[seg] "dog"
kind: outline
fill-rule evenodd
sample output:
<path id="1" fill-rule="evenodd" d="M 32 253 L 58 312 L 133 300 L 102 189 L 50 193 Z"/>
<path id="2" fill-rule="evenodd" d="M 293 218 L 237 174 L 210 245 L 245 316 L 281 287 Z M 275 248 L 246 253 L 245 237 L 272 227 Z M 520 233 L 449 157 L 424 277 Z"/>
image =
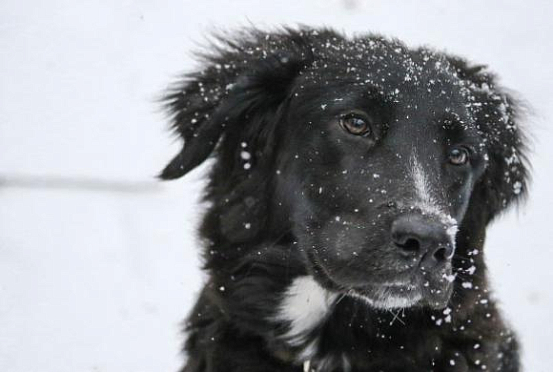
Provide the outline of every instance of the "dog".
<path id="1" fill-rule="evenodd" d="M 527 143 L 521 123 L 524 114 L 517 100 L 497 83 L 497 79 L 485 66 L 472 64 L 463 59 L 425 47 L 414 49 L 397 40 L 373 34 L 347 37 L 331 29 L 302 27 L 272 30 L 246 29 L 230 35 L 217 35 L 208 50 L 200 53 L 201 68 L 172 85 L 162 99 L 175 131 L 184 141 L 182 150 L 159 175 L 164 181 L 178 178 L 213 157 L 205 193 L 208 208 L 199 231 L 204 245 L 203 258 L 208 280 L 185 324 L 187 360 L 182 372 L 385 371 L 519 371 L 519 349 L 514 332 L 506 325 L 488 288 L 483 250 L 486 227 L 505 210 L 523 200 L 528 186 Z"/>

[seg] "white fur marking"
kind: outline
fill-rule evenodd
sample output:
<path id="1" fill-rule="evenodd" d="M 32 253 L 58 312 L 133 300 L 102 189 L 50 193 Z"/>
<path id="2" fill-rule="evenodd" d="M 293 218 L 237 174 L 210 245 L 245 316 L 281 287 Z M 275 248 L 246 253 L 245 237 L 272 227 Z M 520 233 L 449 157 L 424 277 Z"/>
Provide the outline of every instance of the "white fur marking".
<path id="1" fill-rule="evenodd" d="M 298 346 L 304 343 L 307 335 L 312 330 L 327 316 L 337 295 L 324 289 L 310 276 L 303 276 L 295 279 L 286 291 L 282 302 L 278 310 L 277 319 L 287 321 L 291 324 L 287 333 L 283 337 L 291 346 Z"/>
<path id="2" fill-rule="evenodd" d="M 349 295 L 356 298 L 360 299 L 367 303 L 372 307 L 378 309 L 386 309 L 384 310 L 403 308 L 411 307 L 421 300 L 422 296 L 420 294 L 416 293 L 404 296 L 400 296 L 389 294 L 387 288 L 381 288 L 374 298 L 370 298 L 366 296 L 358 294 L 354 292 L 350 292 Z"/>
<path id="3" fill-rule="evenodd" d="M 349 360 L 345 354 L 343 354 L 342 357 L 342 370 L 345 372 L 350 372 L 351 370 L 351 364 Z"/>
<path id="4" fill-rule="evenodd" d="M 420 209 L 423 213 L 437 217 L 447 228 L 446 232 L 453 244 L 455 243 L 455 239 L 458 229 L 457 221 L 447 213 L 439 205 L 432 194 L 431 185 L 423 168 L 418 161 L 415 155 L 413 155 L 410 160 L 411 166 L 410 172 L 412 177 L 417 195 L 417 198 L 415 206 Z"/>
<path id="5" fill-rule="evenodd" d="M 314 357 L 317 351 L 318 344 L 319 340 L 318 338 L 315 338 L 305 346 L 304 345 L 301 351 L 297 356 L 297 360 L 301 361 L 310 360 Z"/>
<path id="6" fill-rule="evenodd" d="M 423 169 L 415 156 L 411 156 L 411 173 L 419 201 L 425 208 L 433 211 L 437 208 L 437 204 L 432 195 L 430 189 L 430 185 L 426 176 Z"/>

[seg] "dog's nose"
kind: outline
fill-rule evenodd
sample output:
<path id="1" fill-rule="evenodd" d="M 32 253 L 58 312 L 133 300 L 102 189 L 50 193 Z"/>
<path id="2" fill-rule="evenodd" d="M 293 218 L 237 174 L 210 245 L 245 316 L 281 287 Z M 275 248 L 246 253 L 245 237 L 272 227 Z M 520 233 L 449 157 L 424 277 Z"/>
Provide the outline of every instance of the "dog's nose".
<path id="1" fill-rule="evenodd" d="M 454 253 L 454 243 L 447 232 L 447 225 L 418 214 L 406 214 L 399 217 L 392 223 L 391 232 L 393 242 L 401 251 L 403 255 L 416 259 L 420 259 L 420 264 L 422 268 L 428 269 L 433 268 L 450 260 Z"/>

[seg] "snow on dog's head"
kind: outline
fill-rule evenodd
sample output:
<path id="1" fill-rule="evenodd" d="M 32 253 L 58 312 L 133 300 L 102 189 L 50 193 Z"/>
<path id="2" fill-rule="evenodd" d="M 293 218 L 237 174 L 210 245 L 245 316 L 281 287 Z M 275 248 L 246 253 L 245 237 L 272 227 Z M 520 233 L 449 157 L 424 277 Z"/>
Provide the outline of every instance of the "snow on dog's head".
<path id="1" fill-rule="evenodd" d="M 206 219 L 205 230 L 212 240 L 246 245 L 261 239 L 286 237 L 301 258 L 302 266 L 324 289 L 363 298 L 371 307 L 386 308 L 419 306 L 446 307 L 458 272 L 465 269 L 455 262 L 456 253 L 466 258 L 466 250 L 482 245 L 484 230 L 489 221 L 523 195 L 526 188 L 524 145 L 518 122 L 518 109 L 514 100 L 497 85 L 494 76 L 481 67 L 426 48 L 412 49 L 397 41 L 375 36 L 346 37 L 328 30 L 303 29 L 269 33 L 255 31 L 238 35 L 237 39 L 221 43 L 215 55 L 205 56 L 206 69 L 190 75 L 165 98 L 174 120 L 174 128 L 184 140 L 184 148 L 162 172 L 161 178 L 174 179 L 186 174 L 213 153 L 216 157 L 206 198 L 215 205 Z M 222 255 L 209 257 L 212 266 L 225 266 Z"/>

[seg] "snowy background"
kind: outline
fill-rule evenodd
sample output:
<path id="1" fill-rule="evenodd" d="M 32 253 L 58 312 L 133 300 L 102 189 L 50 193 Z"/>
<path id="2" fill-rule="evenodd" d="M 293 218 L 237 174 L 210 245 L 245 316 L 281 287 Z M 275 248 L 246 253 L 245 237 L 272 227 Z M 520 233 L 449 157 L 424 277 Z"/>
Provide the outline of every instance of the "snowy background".
<path id="1" fill-rule="evenodd" d="M 213 27 L 229 29 L 251 23 L 262 27 L 283 24 L 329 25 L 350 33 L 370 30 L 399 37 L 411 45 L 429 44 L 490 65 L 502 78 L 503 84 L 515 90 L 533 106 L 535 114 L 529 125 L 535 137 L 534 182 L 530 202 L 517 213 L 513 212 L 498 221 L 489 232 L 487 251 L 493 283 L 507 316 L 523 338 L 525 370 L 550 372 L 553 356 L 550 341 L 553 337 L 552 243 L 551 228 L 553 165 L 553 134 L 549 124 L 553 115 L 553 42 L 553 2 L 543 1 L 365 1 L 357 0 L 263 1 L 213 0 L 175 1 L 39 1 L 1 0 L 0 13 L 0 372 L 126 372 L 174 371 L 181 365 L 179 323 L 189 310 L 203 280 L 199 267 L 195 230 L 203 207 L 197 202 L 205 167 L 176 182 L 159 184 L 152 178 L 180 147 L 166 130 L 166 122 L 153 100 L 176 75 L 195 66 L 190 53 Z"/>

